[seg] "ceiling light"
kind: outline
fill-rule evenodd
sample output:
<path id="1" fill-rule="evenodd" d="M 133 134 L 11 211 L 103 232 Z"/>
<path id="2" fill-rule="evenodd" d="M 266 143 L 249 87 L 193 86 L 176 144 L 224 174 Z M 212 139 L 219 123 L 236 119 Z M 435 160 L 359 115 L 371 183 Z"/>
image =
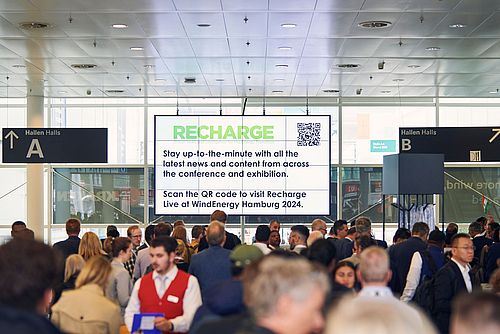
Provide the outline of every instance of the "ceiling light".
<path id="1" fill-rule="evenodd" d="M 11 66 L 14 68 L 26 68 L 26 65 L 20 64 L 16 64 Z"/>
<path id="2" fill-rule="evenodd" d="M 52 28 L 51 27 L 53 26 L 51 24 L 39 22 L 23 22 L 18 25 L 21 29 L 29 30 L 42 29 Z"/>
<path id="3" fill-rule="evenodd" d="M 288 64 L 276 64 L 275 67 L 280 68 L 287 68 L 288 66 Z"/>
<path id="4" fill-rule="evenodd" d="M 130 50 L 133 51 L 142 51 L 145 49 L 142 47 L 130 47 Z"/>
<path id="5" fill-rule="evenodd" d="M 184 79 L 184 83 L 190 83 L 188 84 L 196 83 L 196 78 L 192 77 L 185 77 Z"/>
<path id="6" fill-rule="evenodd" d="M 273 80 L 275 81 L 273 82 L 284 82 L 285 80 L 286 79 L 278 78 Z"/>
<path id="7" fill-rule="evenodd" d="M 358 23 L 358 26 L 362 28 L 373 29 L 377 29 L 389 27 L 393 24 L 392 23 L 388 21 L 366 21 Z"/>
<path id="8" fill-rule="evenodd" d="M 113 23 L 112 28 L 119 29 L 124 29 L 128 28 L 128 25 L 126 24 L 114 24 Z"/>
<path id="9" fill-rule="evenodd" d="M 176 91 L 170 90 L 168 90 L 163 92 L 166 94 L 176 94 Z"/>
<path id="10" fill-rule="evenodd" d="M 404 80 L 405 79 L 397 78 L 392 80 L 394 82 L 403 82 Z"/>
<path id="11" fill-rule="evenodd" d="M 357 64 L 338 64 L 335 66 L 341 69 L 350 69 L 357 68 L 361 65 Z"/>
<path id="12" fill-rule="evenodd" d="M 118 89 L 112 89 L 108 90 L 105 90 L 106 93 L 111 94 L 119 94 L 124 93 L 124 90 Z"/>
<path id="13" fill-rule="evenodd" d="M 154 82 L 164 82 L 167 80 L 159 78 L 154 80 L 156 81 Z"/>
<path id="14" fill-rule="evenodd" d="M 58 94 L 65 94 L 68 92 L 66 91 L 58 91 Z"/>
<path id="15" fill-rule="evenodd" d="M 489 94 L 498 94 L 499 93 L 499 89 L 495 89 L 497 90 L 489 91 Z"/>
<path id="16" fill-rule="evenodd" d="M 142 66 L 145 68 L 148 69 L 154 68 L 156 66 L 152 64 L 146 64 Z"/>
<path id="17" fill-rule="evenodd" d="M 72 64 L 70 65 L 72 68 L 79 69 L 92 69 L 98 66 L 94 64 Z"/>
<path id="18" fill-rule="evenodd" d="M 280 25 L 282 26 L 280 27 L 285 28 L 295 28 L 297 25 L 293 23 L 285 23 Z"/>
<path id="19" fill-rule="evenodd" d="M 322 90 L 324 93 L 339 93 L 340 91 L 336 89 L 326 89 Z"/>
<path id="20" fill-rule="evenodd" d="M 410 64 L 412 65 L 408 65 L 407 67 L 413 69 L 419 68 L 422 66 L 415 64 Z"/>
<path id="21" fill-rule="evenodd" d="M 273 90 L 272 93 L 275 94 L 279 94 L 284 92 L 281 90 Z"/>
<path id="22" fill-rule="evenodd" d="M 429 47 L 428 47 L 424 50 L 429 51 L 438 51 L 442 48 L 434 46 L 433 46 Z"/>
<path id="23" fill-rule="evenodd" d="M 196 25 L 201 28 L 206 28 L 211 27 L 211 24 L 205 23 L 200 23 Z"/>
<path id="24" fill-rule="evenodd" d="M 292 50 L 292 47 L 286 46 L 282 46 L 278 47 L 279 50 L 284 51 L 288 51 Z"/>
<path id="25" fill-rule="evenodd" d="M 383 90 L 381 91 L 380 92 L 380 93 L 385 94 L 391 93 L 391 91 L 389 90 Z"/>
<path id="26" fill-rule="evenodd" d="M 451 24 L 450 23 L 449 28 L 457 29 L 458 28 L 464 28 L 468 26 L 465 24 L 460 23 L 456 23 L 455 24 Z"/>

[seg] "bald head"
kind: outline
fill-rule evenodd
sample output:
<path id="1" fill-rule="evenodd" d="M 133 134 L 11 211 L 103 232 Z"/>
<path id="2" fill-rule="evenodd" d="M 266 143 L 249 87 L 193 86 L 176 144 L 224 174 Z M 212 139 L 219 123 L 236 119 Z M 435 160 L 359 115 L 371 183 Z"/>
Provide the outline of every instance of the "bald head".
<path id="1" fill-rule="evenodd" d="M 313 220 L 311 226 L 311 231 L 319 231 L 323 234 L 321 235 L 326 235 L 327 231 L 327 225 L 325 221 L 321 219 L 318 218 Z"/>
<path id="2" fill-rule="evenodd" d="M 225 231 L 224 224 L 219 221 L 215 220 L 214 220 L 208 225 L 207 230 L 207 243 L 211 246 L 216 246 L 220 245 L 221 246 L 224 244 L 225 240 Z"/>

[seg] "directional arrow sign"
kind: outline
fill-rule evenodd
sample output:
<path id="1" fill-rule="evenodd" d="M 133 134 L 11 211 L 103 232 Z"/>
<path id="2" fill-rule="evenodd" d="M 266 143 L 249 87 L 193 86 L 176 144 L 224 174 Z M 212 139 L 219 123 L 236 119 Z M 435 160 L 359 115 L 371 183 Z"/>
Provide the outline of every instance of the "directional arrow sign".
<path id="1" fill-rule="evenodd" d="M 10 139 L 10 149 L 13 149 L 14 147 L 14 138 L 17 139 L 19 139 L 19 137 L 15 132 L 11 130 L 4 138 L 6 139 Z"/>
<path id="2" fill-rule="evenodd" d="M 63 128 L 59 129 L 51 128 L 3 128 L 2 136 L 5 140 L 2 143 L 2 159 L 3 163 L 107 163 L 107 129 L 103 128 Z"/>

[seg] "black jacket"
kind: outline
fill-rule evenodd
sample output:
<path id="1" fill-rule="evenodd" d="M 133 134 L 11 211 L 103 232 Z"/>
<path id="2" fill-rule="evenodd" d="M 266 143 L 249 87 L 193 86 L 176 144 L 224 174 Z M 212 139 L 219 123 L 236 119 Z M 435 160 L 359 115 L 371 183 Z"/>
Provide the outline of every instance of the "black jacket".
<path id="1" fill-rule="evenodd" d="M 61 334 L 61 332 L 47 319 L 33 312 L 29 312 L 17 309 L 12 307 L 0 305 L 0 333 L 30 334 L 36 333 L 37 334 Z"/>
<path id="2" fill-rule="evenodd" d="M 226 236 L 226 240 L 223 246 L 223 248 L 231 250 L 235 248 L 237 245 L 241 244 L 241 241 L 236 235 L 229 232 L 225 231 Z M 205 249 L 208 248 L 208 244 L 206 238 L 205 236 L 205 238 L 201 238 L 198 248 L 198 252 L 200 252 Z"/>
<path id="3" fill-rule="evenodd" d="M 454 298 L 462 293 L 467 293 L 467 289 L 461 272 L 458 266 L 455 262 L 451 260 L 446 264 L 435 274 L 433 290 L 434 290 L 434 300 L 432 314 L 433 321 L 434 321 L 441 334 L 449 334 L 449 326 L 451 311 L 451 305 Z M 478 285 L 471 276 L 471 281 L 474 289 L 478 286 Z"/>
<path id="4" fill-rule="evenodd" d="M 353 251 L 354 242 L 349 239 L 345 238 L 341 239 L 329 238 L 331 239 L 328 239 L 334 246 L 336 250 L 336 254 L 335 258 L 337 263 L 344 259 L 349 257 L 352 255 Z"/>
<path id="5" fill-rule="evenodd" d="M 393 292 L 400 295 L 404 289 L 412 258 L 414 253 L 418 251 L 423 251 L 427 249 L 427 243 L 418 237 L 410 237 L 409 239 L 399 244 L 392 246 L 389 250 L 391 268 L 393 275 L 390 284 L 390 286 Z"/>
<path id="6" fill-rule="evenodd" d="M 70 236 L 65 240 L 58 242 L 53 245 L 53 248 L 60 252 L 63 256 L 64 260 L 70 255 L 74 254 L 78 254 L 78 250 L 80 242 L 80 238 L 77 236 Z"/>

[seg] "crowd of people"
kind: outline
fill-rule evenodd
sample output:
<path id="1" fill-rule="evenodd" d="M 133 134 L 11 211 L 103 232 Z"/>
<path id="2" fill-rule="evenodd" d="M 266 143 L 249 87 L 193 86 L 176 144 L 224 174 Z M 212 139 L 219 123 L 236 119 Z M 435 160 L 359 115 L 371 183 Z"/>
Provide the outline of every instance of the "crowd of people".
<path id="1" fill-rule="evenodd" d="M 137 225 L 128 227 L 126 236 L 121 236 L 115 226 L 108 226 L 106 239 L 102 240 L 93 232 L 86 232 L 80 237 L 80 220 L 71 217 L 66 223 L 67 239 L 50 246 L 36 240 L 22 221 L 12 224 L 12 239 L 0 248 L 0 333 L 179 333 L 298 334 L 321 333 L 333 334 L 446 333 L 459 334 L 467 333 L 500 334 L 500 254 L 499 225 L 491 216 L 481 217 L 469 225 L 468 233 L 460 233 L 457 225 L 450 222 L 445 231 L 431 230 L 425 222 L 416 222 L 410 230 L 402 227 L 395 232 L 392 245 L 374 238 L 369 217 L 358 217 L 353 223 L 337 219 L 330 228 L 322 218 L 291 227 L 287 245 L 281 241 L 280 222 L 275 220 L 256 228 L 253 245 L 241 244 L 241 240 L 225 228 L 227 216 L 223 211 L 215 210 L 206 226 L 192 226 L 190 241 L 184 221 L 164 222 L 147 226 L 144 231 Z"/>

